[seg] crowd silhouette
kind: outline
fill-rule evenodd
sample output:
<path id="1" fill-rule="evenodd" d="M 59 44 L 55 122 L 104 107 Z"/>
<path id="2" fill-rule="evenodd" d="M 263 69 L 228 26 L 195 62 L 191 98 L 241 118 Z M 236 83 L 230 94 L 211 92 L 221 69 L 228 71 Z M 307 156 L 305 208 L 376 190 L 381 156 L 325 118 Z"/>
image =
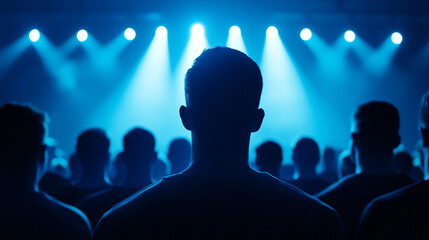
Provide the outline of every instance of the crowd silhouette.
<path id="1" fill-rule="evenodd" d="M 68 160 L 63 159 L 54 165 L 53 154 L 45 154 L 56 148 L 47 145 L 49 119 L 46 113 L 26 104 L 6 104 L 0 107 L 0 203 L 0 239 L 254 239 L 428 239 L 429 219 L 429 92 L 423 96 L 420 108 L 419 126 L 422 138 L 417 154 L 394 150 L 401 144 L 399 112 L 391 103 L 379 101 L 366 102 L 357 108 L 353 117 L 349 149 L 339 150 L 331 147 L 321 148 L 315 139 L 304 135 L 293 145 L 291 159 L 285 159 L 281 145 L 273 141 L 265 141 L 255 149 L 249 149 L 250 134 L 259 131 L 265 115 L 259 104 L 263 84 L 261 72 L 257 64 L 242 52 L 224 47 L 217 47 L 204 51 L 194 62 L 185 77 L 185 105 L 180 107 L 179 114 L 184 127 L 191 132 L 192 141 L 182 138 L 171 139 L 165 159 L 161 159 L 156 150 L 156 137 L 147 129 L 139 126 L 129 130 L 123 137 L 123 151 L 112 157 L 110 151 L 110 140 L 103 129 L 93 128 L 82 132 L 77 139 L 75 151 Z M 255 171 L 249 164 L 249 150 L 256 152 Z"/>

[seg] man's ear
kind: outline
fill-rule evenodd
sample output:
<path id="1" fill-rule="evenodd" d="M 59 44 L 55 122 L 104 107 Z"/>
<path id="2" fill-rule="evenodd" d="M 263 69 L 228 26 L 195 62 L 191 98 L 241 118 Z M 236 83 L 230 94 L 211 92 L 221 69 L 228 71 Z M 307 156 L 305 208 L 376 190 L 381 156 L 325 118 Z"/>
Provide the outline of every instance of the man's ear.
<path id="1" fill-rule="evenodd" d="M 260 108 L 259 108 L 256 113 L 255 117 L 252 123 L 251 130 L 251 132 L 257 132 L 260 128 L 264 118 L 265 114 L 264 110 Z"/>
<path id="2" fill-rule="evenodd" d="M 425 128 L 422 128 L 421 126 L 420 131 L 422 135 L 422 143 L 423 147 L 429 147 L 429 129 Z"/>
<path id="3" fill-rule="evenodd" d="M 188 130 L 190 131 L 192 130 L 191 125 L 189 109 L 186 107 L 182 105 L 179 110 L 180 117 L 182 121 L 183 126 Z"/>
<path id="4" fill-rule="evenodd" d="M 402 140 L 400 135 L 398 134 L 399 135 L 395 136 L 393 144 L 393 148 L 396 148 L 400 145 L 401 141 Z"/>

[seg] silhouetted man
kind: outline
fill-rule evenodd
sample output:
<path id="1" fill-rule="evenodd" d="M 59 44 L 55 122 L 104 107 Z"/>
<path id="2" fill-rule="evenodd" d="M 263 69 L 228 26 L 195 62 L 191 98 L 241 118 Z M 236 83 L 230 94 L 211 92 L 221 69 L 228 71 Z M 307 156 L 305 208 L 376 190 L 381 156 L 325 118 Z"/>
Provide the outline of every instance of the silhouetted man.
<path id="1" fill-rule="evenodd" d="M 330 184 L 334 183 L 339 180 L 338 179 L 338 160 L 336 152 L 333 148 L 329 147 L 326 147 L 323 153 L 323 159 L 324 169 L 320 177 Z"/>
<path id="2" fill-rule="evenodd" d="M 125 180 L 121 186 L 115 187 L 97 192 L 86 197 L 77 205 L 88 217 L 92 225 L 94 227 L 104 213 L 116 204 L 135 193 L 139 190 L 152 183 L 150 175 L 151 166 L 156 160 L 157 154 L 155 151 L 155 138 L 150 132 L 142 128 L 134 128 L 126 134 L 123 140 L 123 150 L 120 161 L 122 161 L 126 167 L 127 171 Z"/>
<path id="3" fill-rule="evenodd" d="M 429 235 L 428 229 L 429 225 L 429 176 L 427 170 L 425 176 L 425 180 L 410 186 L 382 196 L 371 202 L 365 210 L 361 221 L 359 233 L 359 239 L 371 240 L 372 239 L 387 239 L 391 240 L 400 239 L 428 239 Z M 420 127 L 423 139 L 422 146 L 425 153 L 424 169 L 428 170 L 429 148 L 429 91 L 422 98 L 420 114 Z"/>
<path id="4" fill-rule="evenodd" d="M 183 138 L 177 138 L 172 141 L 169 146 L 167 157 L 171 164 L 171 174 L 174 174 L 179 173 L 188 168 L 191 162 L 191 145 L 188 140 L 187 140 Z"/>
<path id="5" fill-rule="evenodd" d="M 111 186 L 105 181 L 105 169 L 108 163 L 110 156 L 109 150 L 110 146 L 110 141 L 105 132 L 101 129 L 94 128 L 84 131 L 78 138 L 76 148 L 76 156 L 80 163 L 82 168 L 82 173 L 80 178 L 77 183 L 73 186 L 68 187 L 58 192 L 55 196 L 60 200 L 71 205 L 75 205 L 86 196 Z"/>
<path id="6" fill-rule="evenodd" d="M 278 144 L 272 141 L 267 141 L 259 145 L 256 149 L 256 164 L 258 168 L 261 172 L 265 172 L 269 173 L 275 177 L 279 178 L 279 175 L 281 163 L 283 159 L 283 155 L 281 146 Z"/>
<path id="7" fill-rule="evenodd" d="M 205 50 L 195 61 L 192 67 L 186 74 L 185 84 L 186 106 L 180 107 L 180 115 L 184 126 L 192 132 L 192 164 L 185 172 L 167 177 L 155 185 L 129 198 L 105 214 L 98 224 L 94 233 L 94 239 L 143 239 L 147 238 L 170 239 L 218 239 L 245 238 L 334 239 L 341 238 L 342 228 L 339 218 L 332 209 L 289 185 L 267 174 L 253 171 L 248 164 L 248 157 L 250 134 L 259 130 L 265 112 L 258 108 L 262 86 L 262 78 L 258 65 L 243 53 L 229 48 L 218 47 L 213 49 Z"/>
<path id="8" fill-rule="evenodd" d="M 316 171 L 316 167 L 319 162 L 320 154 L 318 144 L 314 140 L 310 138 L 304 137 L 299 140 L 295 145 L 293 149 L 292 159 L 299 172 L 299 178 L 296 180 L 290 182 L 291 184 L 308 193 L 312 195 L 317 193 L 321 191 L 325 188 L 329 186 L 329 183 L 317 175 Z"/>
<path id="9" fill-rule="evenodd" d="M 62 203 L 48 195 L 38 190 L 38 182 L 44 170 L 46 145 L 45 140 L 47 133 L 47 117 L 45 113 L 39 112 L 28 106 L 6 104 L 0 108 L 0 207 L 0 239 L 90 239 L 91 231 L 88 221 L 82 212 L 71 206 Z"/>
<path id="10" fill-rule="evenodd" d="M 395 190 L 413 183 L 412 179 L 405 175 L 397 173 L 393 161 L 393 149 L 397 147 L 401 142 L 401 138 L 399 134 L 399 114 L 396 108 L 392 105 L 386 102 L 379 102 L 375 101 L 360 106 L 355 114 L 352 129 L 353 148 L 354 148 L 356 164 L 356 174 L 351 175 L 342 179 L 318 195 L 319 199 L 336 209 L 342 218 L 349 236 L 354 239 L 361 215 L 365 207 L 370 201 L 379 196 Z"/>

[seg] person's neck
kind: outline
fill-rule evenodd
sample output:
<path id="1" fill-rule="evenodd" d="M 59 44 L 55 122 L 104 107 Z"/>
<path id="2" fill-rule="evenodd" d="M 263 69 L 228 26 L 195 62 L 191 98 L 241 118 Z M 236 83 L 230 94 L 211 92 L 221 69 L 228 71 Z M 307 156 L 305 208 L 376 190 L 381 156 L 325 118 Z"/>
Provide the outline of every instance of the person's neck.
<path id="1" fill-rule="evenodd" d="M 107 187 L 109 186 L 105 180 L 104 177 L 104 172 L 100 173 L 83 172 L 81 179 L 75 184 L 76 187 L 84 189 L 96 189 L 100 188 Z"/>
<path id="2" fill-rule="evenodd" d="M 184 171 L 184 174 L 189 175 L 219 178 L 226 178 L 250 175 L 256 172 L 251 169 L 248 163 L 248 156 L 250 133 L 246 136 L 232 138 L 227 136 L 223 139 L 212 137 L 199 138 L 193 134 L 192 137 L 193 151 L 192 155 L 193 163 L 188 169 Z"/>
<path id="3" fill-rule="evenodd" d="M 356 174 L 393 174 L 398 173 L 394 165 L 393 160 L 393 152 L 366 153 L 359 152 L 358 157 L 357 156 L 358 161 L 356 169 Z"/>
<path id="4" fill-rule="evenodd" d="M 13 174 L 0 172 L 0 192 L 7 193 L 18 193 L 33 192 L 37 192 L 38 190 L 37 178 L 36 174 L 33 173 L 33 174 L 29 172 L 25 174 Z"/>

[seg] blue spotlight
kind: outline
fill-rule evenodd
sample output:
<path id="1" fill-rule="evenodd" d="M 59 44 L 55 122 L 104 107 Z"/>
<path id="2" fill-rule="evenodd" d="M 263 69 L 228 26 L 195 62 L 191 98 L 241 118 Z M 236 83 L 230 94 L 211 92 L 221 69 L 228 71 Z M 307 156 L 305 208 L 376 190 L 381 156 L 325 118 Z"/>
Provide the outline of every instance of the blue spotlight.
<path id="1" fill-rule="evenodd" d="M 403 38 L 401 34 L 397 32 L 394 32 L 391 36 L 391 40 L 394 44 L 398 45 L 402 43 Z"/>
<path id="2" fill-rule="evenodd" d="M 29 34 L 29 38 L 31 42 L 37 42 L 40 38 L 40 32 L 36 29 L 32 29 L 34 30 L 31 30 Z"/>
<path id="3" fill-rule="evenodd" d="M 300 36 L 302 40 L 307 41 L 311 39 L 312 35 L 312 33 L 310 29 L 309 28 L 305 28 L 300 32 Z"/>
<path id="4" fill-rule="evenodd" d="M 76 36 L 77 36 L 78 41 L 83 42 L 87 40 L 88 36 L 88 34 L 86 30 L 82 29 L 83 30 L 79 30 Z"/>
<path id="5" fill-rule="evenodd" d="M 204 27 L 200 24 L 196 24 L 192 26 L 192 34 L 195 35 L 204 35 Z"/>
<path id="6" fill-rule="evenodd" d="M 127 40 L 131 41 L 135 39 L 136 35 L 136 34 L 135 30 L 131 28 L 127 28 L 124 32 L 124 36 Z"/>
<path id="7" fill-rule="evenodd" d="M 165 36 L 163 37 L 167 36 L 168 32 L 166 28 L 167 27 L 161 26 L 159 26 L 156 30 L 156 34 L 161 36 Z"/>
<path id="8" fill-rule="evenodd" d="M 237 26 L 232 26 L 229 31 L 229 34 L 232 35 L 236 36 L 241 34 L 241 31 L 239 27 Z"/>
<path id="9" fill-rule="evenodd" d="M 348 42 L 352 42 L 354 41 L 356 37 L 354 32 L 350 30 L 346 31 L 344 35 L 344 39 Z"/>
<path id="10" fill-rule="evenodd" d="M 271 26 L 267 28 L 266 34 L 272 36 L 278 35 L 278 31 L 276 27 L 272 26 Z"/>

